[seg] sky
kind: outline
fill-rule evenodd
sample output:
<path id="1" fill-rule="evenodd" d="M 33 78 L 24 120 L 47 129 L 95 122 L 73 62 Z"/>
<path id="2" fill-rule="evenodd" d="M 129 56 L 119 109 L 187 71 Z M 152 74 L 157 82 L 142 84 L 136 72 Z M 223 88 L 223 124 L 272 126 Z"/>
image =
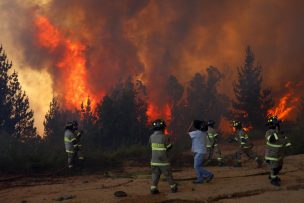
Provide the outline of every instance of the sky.
<path id="1" fill-rule="evenodd" d="M 72 108 L 88 96 L 97 101 L 119 81 L 132 76 L 146 84 L 150 101 L 157 106 L 165 105 L 166 96 L 163 87 L 169 75 L 174 74 L 182 84 L 187 85 L 192 76 L 197 72 L 204 74 L 209 66 L 215 66 L 223 73 L 224 77 L 220 84 L 219 89 L 233 98 L 233 90 L 232 86 L 237 74 L 237 68 L 243 64 L 245 48 L 250 44 L 255 54 L 256 62 L 261 64 L 263 68 L 263 87 L 272 89 L 275 96 L 284 93 L 284 84 L 289 81 L 295 84 L 303 81 L 304 59 L 304 1 L 298 0 L 225 0 L 211 1 L 199 0 L 65 0 L 0 0 L 0 42 L 6 50 L 9 59 L 13 61 L 24 89 L 29 97 L 31 105 L 35 113 L 35 121 L 39 132 L 43 133 L 43 121 L 53 95 L 60 97 L 65 108 Z"/>

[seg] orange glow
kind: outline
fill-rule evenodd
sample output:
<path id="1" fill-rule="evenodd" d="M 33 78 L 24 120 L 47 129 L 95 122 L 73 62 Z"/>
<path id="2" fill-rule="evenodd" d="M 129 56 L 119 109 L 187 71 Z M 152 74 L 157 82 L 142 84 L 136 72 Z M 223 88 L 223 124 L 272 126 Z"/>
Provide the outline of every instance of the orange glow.
<path id="1" fill-rule="evenodd" d="M 243 127 L 243 130 L 246 132 L 250 132 L 248 131 L 252 130 L 252 126 L 250 124 L 249 126 Z"/>
<path id="2" fill-rule="evenodd" d="M 297 83 L 293 88 L 292 82 L 288 81 L 284 86 L 287 90 L 288 92 L 283 95 L 279 100 L 277 106 L 276 104 L 274 108 L 268 110 L 268 112 L 267 112 L 269 116 L 273 116 L 276 115 L 279 119 L 284 120 L 290 117 L 292 111 L 296 108 L 298 103 L 300 100 L 300 99 L 296 94 L 296 88 L 299 88 L 300 85 L 301 87 L 303 83 L 301 82 Z"/>
<path id="3" fill-rule="evenodd" d="M 35 21 L 37 32 L 38 44 L 42 47 L 46 48 L 52 53 L 56 48 L 63 47 L 64 49 L 64 54 L 56 64 L 56 66 L 62 75 L 62 79 L 63 83 L 61 89 L 64 94 L 65 106 L 70 109 L 79 108 L 82 102 L 86 103 L 88 96 L 90 96 L 91 104 L 93 108 L 96 104 L 97 99 L 94 94 L 93 95 L 88 86 L 86 64 L 86 60 L 85 56 L 86 46 L 79 41 L 73 41 L 64 37 L 60 32 L 47 18 L 42 16 L 38 16 Z"/>
<path id="4" fill-rule="evenodd" d="M 171 118 L 171 109 L 169 105 L 167 104 L 163 107 L 158 107 L 152 103 L 149 103 L 148 106 L 146 114 L 147 114 L 149 122 L 151 122 L 156 119 L 162 118 L 163 119 L 167 122 L 170 122 Z"/>
<path id="5" fill-rule="evenodd" d="M 44 17 L 40 16 L 36 18 L 35 23 L 36 27 L 38 32 L 37 31 L 38 42 L 40 46 L 48 48 L 52 51 L 53 50 L 59 45 L 62 37 L 61 36 L 59 30 L 52 25 L 48 20 L 46 17 Z"/>
<path id="6" fill-rule="evenodd" d="M 219 123 L 219 127 L 220 131 L 224 134 L 228 134 L 231 133 L 232 126 L 230 121 L 224 117 L 222 116 Z"/>

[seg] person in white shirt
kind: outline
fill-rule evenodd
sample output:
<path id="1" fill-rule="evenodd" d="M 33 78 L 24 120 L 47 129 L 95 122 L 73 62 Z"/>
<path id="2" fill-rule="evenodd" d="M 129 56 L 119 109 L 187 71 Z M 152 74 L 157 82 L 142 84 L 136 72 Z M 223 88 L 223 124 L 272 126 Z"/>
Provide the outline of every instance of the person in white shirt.
<path id="1" fill-rule="evenodd" d="M 202 167 L 204 158 L 206 154 L 206 139 L 208 127 L 206 121 L 194 120 L 191 124 L 189 130 L 189 134 L 192 140 L 192 151 L 194 154 L 194 168 L 196 172 L 197 176 L 197 180 L 193 181 L 194 184 L 199 184 L 204 183 L 205 178 L 207 183 L 211 181 L 213 179 L 214 175 L 214 174 L 208 171 Z"/>

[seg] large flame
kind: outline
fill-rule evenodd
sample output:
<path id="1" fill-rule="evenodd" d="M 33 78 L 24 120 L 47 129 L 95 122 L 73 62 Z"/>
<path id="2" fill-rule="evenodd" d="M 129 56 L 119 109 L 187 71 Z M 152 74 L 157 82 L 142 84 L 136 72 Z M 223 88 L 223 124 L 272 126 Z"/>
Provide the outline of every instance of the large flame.
<path id="1" fill-rule="evenodd" d="M 268 110 L 268 115 L 276 115 L 279 119 L 284 120 L 288 118 L 291 114 L 292 111 L 296 108 L 298 103 L 300 100 L 300 99 L 296 94 L 296 89 L 302 86 L 303 86 L 303 82 L 297 83 L 294 87 L 290 81 L 285 84 L 285 88 L 287 89 L 287 93 L 284 94 L 279 100 L 277 104 L 274 108 Z"/>
<path id="2" fill-rule="evenodd" d="M 169 105 L 168 104 L 164 105 L 166 106 L 160 107 L 150 102 L 148 105 L 147 111 L 146 113 L 148 117 L 148 121 L 151 122 L 156 119 L 163 119 L 168 122 L 172 121 L 171 120 L 171 109 Z"/>
<path id="3" fill-rule="evenodd" d="M 42 16 L 38 16 L 35 20 L 35 24 L 37 29 L 37 37 L 39 46 L 46 48 L 52 54 L 57 48 L 62 47 L 64 48 L 64 52 L 62 56 L 58 62 L 57 60 L 56 67 L 61 71 L 62 77 L 61 79 L 62 83 L 61 90 L 64 94 L 65 106 L 70 109 L 74 108 L 78 108 L 82 102 L 86 102 L 90 95 L 91 104 L 93 108 L 96 104 L 97 99 L 95 95 L 91 93 L 87 82 L 86 61 L 85 53 L 86 49 L 85 45 L 79 41 L 69 39 L 65 37 L 61 34 L 60 30 L 53 25 L 51 23 L 46 17 Z"/>

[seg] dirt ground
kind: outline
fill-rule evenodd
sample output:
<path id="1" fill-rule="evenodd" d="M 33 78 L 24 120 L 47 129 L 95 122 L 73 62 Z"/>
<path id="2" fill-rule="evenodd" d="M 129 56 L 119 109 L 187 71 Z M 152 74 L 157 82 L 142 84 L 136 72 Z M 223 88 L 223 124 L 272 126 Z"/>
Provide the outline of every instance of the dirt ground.
<path id="1" fill-rule="evenodd" d="M 191 184 L 195 174 L 193 168 L 184 168 L 174 170 L 174 177 L 179 185 L 179 193 L 171 193 L 167 184 L 164 179 L 160 182 L 159 187 L 161 194 L 152 196 L 149 192 L 150 182 L 149 167 L 125 168 L 124 172 L 108 173 L 100 175 L 81 175 L 70 177 L 27 177 L 12 179 L 5 181 L 4 177 L 0 177 L 0 203 L 30 203 L 34 202 L 41 203 L 53 202 L 88 203 L 101 202 L 110 203 L 114 202 L 125 203 L 171 203 L 175 202 L 180 203 L 212 202 L 225 203 L 240 203 L 275 202 L 304 203 L 304 155 L 291 156 L 286 157 L 284 166 L 281 177 L 282 181 L 282 187 L 275 187 L 269 184 L 267 170 L 267 165 L 257 169 L 253 161 L 246 161 L 242 168 L 224 167 L 206 167 L 215 174 L 214 180 L 209 183 L 198 185 Z M 123 191 L 127 193 L 127 197 L 118 198 L 113 195 L 115 191 Z"/>

